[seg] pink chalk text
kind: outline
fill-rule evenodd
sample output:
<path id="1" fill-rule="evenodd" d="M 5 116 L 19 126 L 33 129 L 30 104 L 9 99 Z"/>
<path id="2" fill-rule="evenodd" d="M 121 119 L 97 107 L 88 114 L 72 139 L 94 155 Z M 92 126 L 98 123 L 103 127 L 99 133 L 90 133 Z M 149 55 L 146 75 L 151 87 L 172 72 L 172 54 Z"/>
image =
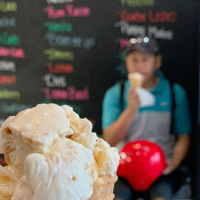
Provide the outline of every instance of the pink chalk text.
<path id="1" fill-rule="evenodd" d="M 67 3 L 63 9 L 55 9 L 55 7 L 51 5 L 47 6 L 44 10 L 48 14 L 48 18 L 52 18 L 54 19 L 59 18 L 63 18 L 68 16 L 69 17 L 87 17 L 91 15 L 91 11 L 90 8 L 86 7 L 78 7 L 78 8 L 73 6 L 73 4 L 69 3 L 68 5 Z"/>
<path id="2" fill-rule="evenodd" d="M 50 90 L 49 88 L 45 88 L 43 91 L 45 94 L 45 98 L 48 99 L 57 99 L 75 101 L 88 101 L 89 99 L 89 90 L 86 86 L 83 90 L 78 90 L 73 86 L 69 86 L 65 89 L 67 90 L 54 90 L 56 89 Z"/>
<path id="3" fill-rule="evenodd" d="M 7 57 L 20 58 L 24 59 L 25 58 L 25 54 L 23 49 L 19 48 L 13 48 L 15 47 L 11 48 L 6 48 L 1 46 L 0 49 L 0 57 Z"/>

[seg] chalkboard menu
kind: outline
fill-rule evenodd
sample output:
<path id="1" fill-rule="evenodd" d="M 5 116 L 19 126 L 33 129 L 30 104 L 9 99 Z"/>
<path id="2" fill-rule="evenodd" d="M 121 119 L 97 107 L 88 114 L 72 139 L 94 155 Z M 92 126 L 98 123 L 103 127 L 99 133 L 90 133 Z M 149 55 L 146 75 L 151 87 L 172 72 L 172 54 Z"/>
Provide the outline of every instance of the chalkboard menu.
<path id="1" fill-rule="evenodd" d="M 126 71 L 124 65 L 124 56 L 123 52 L 130 38 L 148 34 L 153 36 L 158 40 L 163 58 L 163 62 L 162 69 L 168 78 L 175 80 L 186 88 L 192 107 L 193 117 L 196 113 L 195 105 L 197 105 L 196 98 L 198 73 L 197 62 L 197 31 L 198 20 L 197 16 L 198 8 L 198 0 L 187 0 L 183 1 L 177 0 L 36 0 L 32 1 L 24 0 L 0 0 L 0 6 L 0 120 L 1 124 L 9 115 L 14 115 L 21 110 L 34 106 L 39 103 L 56 103 L 60 105 L 67 104 L 71 105 L 80 116 L 89 118 L 94 125 L 94 131 L 101 134 L 101 110 L 102 100 L 106 89 L 120 79 L 126 77 Z M 194 90 L 189 90 L 192 86 Z"/>

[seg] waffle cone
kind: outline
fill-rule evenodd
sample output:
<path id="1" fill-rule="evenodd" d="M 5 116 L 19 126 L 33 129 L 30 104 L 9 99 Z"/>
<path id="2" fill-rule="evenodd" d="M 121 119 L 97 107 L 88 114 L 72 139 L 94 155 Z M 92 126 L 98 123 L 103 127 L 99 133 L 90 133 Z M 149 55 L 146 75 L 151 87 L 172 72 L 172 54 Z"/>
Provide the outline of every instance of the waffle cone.
<path id="1" fill-rule="evenodd" d="M 10 200 L 12 196 L 14 193 L 16 185 L 17 185 L 19 180 L 6 168 L 8 167 L 4 167 L 0 166 L 0 200 Z"/>
<path id="2" fill-rule="evenodd" d="M 113 200 L 114 198 L 113 190 L 114 186 L 114 184 L 117 180 L 117 176 L 115 175 L 116 176 L 104 175 L 106 176 L 99 177 L 94 184 L 93 193 L 90 199 L 88 200 Z"/>
<path id="3" fill-rule="evenodd" d="M 11 195 L 6 195 L 8 194 L 2 193 L 0 191 L 0 199 L 3 200 L 11 200 L 12 195 L 11 197 Z"/>
<path id="4" fill-rule="evenodd" d="M 144 80 L 144 76 L 142 74 L 138 73 L 130 73 L 128 76 L 128 78 L 130 82 L 131 87 L 141 87 L 143 83 Z"/>
<path id="5" fill-rule="evenodd" d="M 113 200 L 114 198 L 113 190 L 114 186 L 114 184 L 117 180 L 117 176 L 115 175 L 114 177 L 109 175 L 104 175 L 106 176 L 99 177 L 96 181 L 94 185 L 93 192 L 93 193 L 90 199 L 88 200 Z M 15 186 L 15 180 L 9 179 L 12 177 L 7 176 L 7 177 L 1 174 L 0 175 L 1 179 L 0 184 L 0 185 L 4 185 L 6 182 L 11 183 L 12 183 L 13 187 L 12 190 L 14 190 Z M 8 194 L 11 193 L 6 190 L 3 193 L 2 189 L 3 190 L 2 186 L 0 186 L 0 200 L 11 200 L 11 198 L 13 194 Z M 2 179 L 2 177 L 3 177 L 5 178 Z M 14 182 L 14 186 L 13 184 Z M 6 181 L 3 181 L 4 180 Z"/>

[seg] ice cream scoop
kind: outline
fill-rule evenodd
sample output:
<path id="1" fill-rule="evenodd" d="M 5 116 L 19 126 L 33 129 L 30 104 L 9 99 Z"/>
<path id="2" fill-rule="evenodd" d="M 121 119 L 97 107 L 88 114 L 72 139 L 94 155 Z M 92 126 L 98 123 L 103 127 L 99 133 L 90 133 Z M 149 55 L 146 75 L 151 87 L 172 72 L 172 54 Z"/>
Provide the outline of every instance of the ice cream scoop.
<path id="1" fill-rule="evenodd" d="M 119 155 L 117 149 L 112 147 L 102 139 L 97 138 L 96 133 L 92 132 L 92 124 L 88 119 L 79 117 L 70 106 L 59 106 L 55 104 L 38 104 L 36 107 L 25 110 L 14 116 L 8 118 L 2 125 L 0 133 L 0 153 L 4 153 L 6 162 L 9 166 L 9 170 L 3 167 L 4 173 L 6 170 L 11 177 L 15 177 L 15 181 L 8 184 L 14 185 L 11 193 L 7 192 L 1 193 L 1 186 L 0 189 L 0 196 L 2 200 L 39 200 L 43 199 L 54 200 L 93 200 L 98 197 L 98 200 L 107 200 L 113 199 L 113 187 L 116 180 L 116 173 L 119 162 Z M 0 186 L 4 182 L 0 178 Z M 109 191 L 105 190 L 109 187 Z"/>
<path id="2" fill-rule="evenodd" d="M 3 200 L 10 200 L 10 199 L 12 196 L 14 194 L 16 185 L 19 183 L 19 179 L 17 179 L 9 170 L 8 171 L 9 167 L 2 167 L 0 164 L 0 199 Z"/>
<path id="3" fill-rule="evenodd" d="M 10 117 L 3 123 L 1 128 L 0 145 L 0 152 L 5 154 L 6 161 L 10 166 L 14 173 L 18 178 L 21 178 L 23 174 L 23 168 L 25 159 L 29 154 L 34 153 L 38 153 L 45 154 L 51 151 L 51 146 L 54 140 L 58 138 L 63 138 L 68 137 L 73 134 L 67 114 L 61 107 L 54 104 L 44 105 L 46 104 L 40 104 L 35 107 L 21 112 L 15 116 Z"/>
<path id="4" fill-rule="evenodd" d="M 130 82 L 131 87 L 136 87 L 134 88 L 141 87 L 142 86 L 144 79 L 144 75 L 141 74 L 137 72 L 133 73 L 129 73 L 128 75 L 128 78 Z"/>
<path id="5" fill-rule="evenodd" d="M 45 199 L 52 200 L 59 199 L 57 200 L 71 199 L 75 200 L 86 199 L 90 198 L 93 192 L 93 187 L 94 183 L 98 177 L 98 168 L 93 156 L 93 152 L 89 149 L 87 149 L 81 145 L 69 139 L 64 140 L 58 139 L 56 144 L 54 144 L 53 150 L 45 155 L 36 153 L 31 154 L 26 157 L 24 167 L 24 174 L 21 179 L 11 200 L 26 200 Z"/>

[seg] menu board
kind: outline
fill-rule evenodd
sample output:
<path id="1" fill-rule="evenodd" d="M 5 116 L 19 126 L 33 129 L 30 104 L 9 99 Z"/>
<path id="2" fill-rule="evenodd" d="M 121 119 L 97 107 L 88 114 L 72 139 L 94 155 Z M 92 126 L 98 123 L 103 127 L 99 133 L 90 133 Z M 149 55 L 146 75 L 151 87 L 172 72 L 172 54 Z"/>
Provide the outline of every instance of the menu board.
<path id="1" fill-rule="evenodd" d="M 75 2 L 67 0 L 47 0 L 45 1 L 30 2 L 26 1 L 0 1 L 0 8 L 1 15 L 0 22 L 0 27 L 2 31 L 0 37 L 0 111 L 1 115 L 0 120 L 1 124 L 9 115 L 14 115 L 24 109 L 32 107 L 39 103 L 56 103 L 60 105 L 67 104 L 73 107 L 76 112 L 82 116 L 87 116 L 89 108 L 90 93 L 89 89 L 90 83 L 90 71 L 88 70 L 90 66 L 90 58 L 92 49 L 96 44 L 95 34 L 91 31 L 93 24 L 92 19 L 92 10 L 90 7 L 90 1 Z"/>
<path id="2" fill-rule="evenodd" d="M 33 1 L 21 0 L 0 0 L 0 7 L 0 124 L 9 116 L 14 115 L 24 109 L 32 107 L 39 103 L 56 103 L 60 105 L 67 104 L 73 107 L 76 112 L 82 117 L 86 117 L 94 124 L 94 131 L 101 135 L 101 118 L 102 102 L 106 89 L 122 78 L 126 77 L 127 74 L 124 63 L 124 51 L 130 38 L 142 35 L 151 35 L 156 38 L 159 44 L 163 59 L 162 69 L 167 77 L 183 85 L 190 97 L 191 105 L 195 105 L 194 99 L 197 89 L 195 85 L 198 78 L 196 65 L 197 63 L 197 26 L 198 20 L 196 15 L 198 2 L 197 0 L 192 2 L 189 0 L 184 1 L 162 0 L 60 0 L 37 0 Z M 193 117 L 196 111 L 192 107 Z M 190 90 L 193 85 L 194 91 Z"/>

